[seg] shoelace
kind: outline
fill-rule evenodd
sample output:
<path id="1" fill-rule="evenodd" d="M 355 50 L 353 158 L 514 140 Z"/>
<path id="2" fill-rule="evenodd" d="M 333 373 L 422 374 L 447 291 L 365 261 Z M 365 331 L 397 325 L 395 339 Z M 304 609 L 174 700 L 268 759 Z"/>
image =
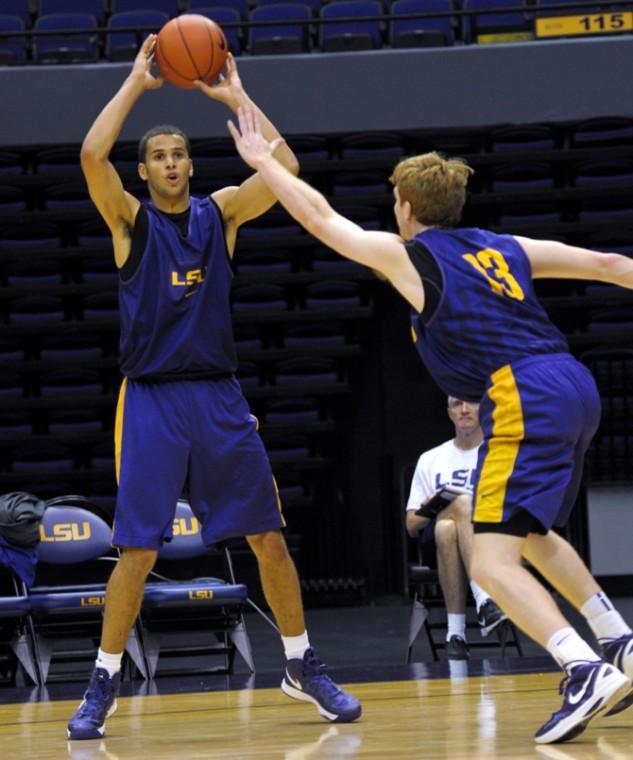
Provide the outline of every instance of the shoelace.
<path id="1" fill-rule="evenodd" d="M 328 667 L 319 661 L 317 657 L 310 651 L 305 658 L 303 664 L 303 674 L 311 677 L 317 679 L 319 689 L 330 692 L 333 695 L 339 694 L 340 690 L 329 677 L 326 672 Z"/>
<path id="2" fill-rule="evenodd" d="M 590 664 L 589 661 L 572 661 L 565 666 L 565 675 L 561 681 L 559 685 L 559 694 L 563 695 L 570 681 L 573 679 L 576 668 L 580 666 Z"/>
<path id="3" fill-rule="evenodd" d="M 83 706 L 82 713 L 89 716 L 97 715 L 103 711 L 104 705 L 111 695 L 111 686 L 108 678 L 97 673 L 91 681 L 89 686 L 84 696 L 85 702 Z"/>

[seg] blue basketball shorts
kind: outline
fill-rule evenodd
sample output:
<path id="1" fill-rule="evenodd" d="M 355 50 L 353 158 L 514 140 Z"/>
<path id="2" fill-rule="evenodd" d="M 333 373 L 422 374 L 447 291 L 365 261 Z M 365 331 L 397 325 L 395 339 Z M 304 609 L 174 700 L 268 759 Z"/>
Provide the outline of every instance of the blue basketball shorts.
<path id="1" fill-rule="evenodd" d="M 171 537 L 173 520 L 177 502 L 187 483 L 189 503 L 200 524 L 203 539 L 207 546 L 227 538 L 256 534 L 285 526 L 278 494 L 268 458 L 257 430 L 257 420 L 250 413 L 238 382 L 233 378 L 215 380 L 197 380 L 149 384 L 126 379 L 121 386 L 116 416 L 115 437 L 115 458 L 118 484 L 113 541 L 114 546 L 158 549 L 162 541 Z"/>
<path id="2" fill-rule="evenodd" d="M 484 442 L 479 452 L 474 499 L 473 523 L 505 523 L 521 510 L 526 510 L 548 530 L 553 526 L 565 526 L 578 494 L 586 451 L 598 426 L 600 418 L 600 400 L 595 383 L 588 369 L 567 353 L 529 357 L 504 366 L 491 375 L 480 408 L 480 419 L 484 435 Z"/>

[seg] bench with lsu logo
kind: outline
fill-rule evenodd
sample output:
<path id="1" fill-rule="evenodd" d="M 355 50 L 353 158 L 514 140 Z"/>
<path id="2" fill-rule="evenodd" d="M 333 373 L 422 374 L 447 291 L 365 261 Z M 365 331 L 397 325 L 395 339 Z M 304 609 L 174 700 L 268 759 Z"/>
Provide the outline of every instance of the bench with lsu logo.
<path id="1" fill-rule="evenodd" d="M 175 581 L 151 572 L 145 591 L 139 622 L 150 678 L 156 674 L 159 658 L 171 658 L 187 656 L 196 658 L 195 670 L 204 669 L 205 655 L 221 655 L 224 665 L 210 669 L 220 672 L 232 672 L 235 651 L 241 655 L 250 670 L 254 671 L 252 652 L 242 613 L 248 602 L 247 587 L 235 581 L 229 550 L 224 547 L 225 566 L 229 581 L 214 577 Z M 172 539 L 164 543 L 159 551 L 159 559 L 162 568 L 171 561 L 195 560 L 209 553 L 201 537 L 199 522 L 186 501 L 179 500 L 174 521 Z"/>
<path id="2" fill-rule="evenodd" d="M 92 661 L 97 656 L 94 641 L 98 639 L 101 625 L 106 583 L 117 556 L 111 545 L 112 528 L 88 500 L 79 496 L 59 497 L 49 502 L 40 526 L 40 542 L 38 548 L 38 571 L 35 586 L 31 589 L 28 597 L 31 609 L 35 654 L 38 665 L 39 681 L 43 684 L 58 676 L 50 673 L 51 660 L 62 660 L 66 662 Z M 126 644 L 126 653 L 137 672 L 143 677 L 147 677 L 146 660 L 134 627 Z M 62 640 L 65 648 L 59 647 Z M 66 669 L 62 677 L 67 677 Z"/>

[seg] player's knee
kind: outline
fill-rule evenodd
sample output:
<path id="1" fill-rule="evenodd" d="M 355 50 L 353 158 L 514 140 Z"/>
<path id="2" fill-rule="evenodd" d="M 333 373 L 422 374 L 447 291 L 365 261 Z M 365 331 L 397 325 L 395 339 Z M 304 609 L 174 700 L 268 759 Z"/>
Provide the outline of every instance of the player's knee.
<path id="1" fill-rule="evenodd" d="M 145 579 L 154 566 L 157 556 L 157 551 L 152 549 L 142 548 L 124 548 L 119 562 L 120 568 L 132 578 L 140 578 Z"/>
<path id="2" fill-rule="evenodd" d="M 287 560 L 289 555 L 286 543 L 280 531 L 269 531 L 264 533 L 247 536 L 247 540 L 258 561 L 267 562 L 281 562 Z"/>

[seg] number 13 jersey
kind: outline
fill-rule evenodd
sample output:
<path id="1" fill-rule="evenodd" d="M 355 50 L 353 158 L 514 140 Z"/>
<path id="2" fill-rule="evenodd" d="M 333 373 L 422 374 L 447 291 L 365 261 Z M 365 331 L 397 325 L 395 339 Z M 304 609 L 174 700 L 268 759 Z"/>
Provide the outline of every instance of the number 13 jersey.
<path id="1" fill-rule="evenodd" d="M 432 377 L 446 394 L 469 401 L 480 401 L 489 378 L 500 367 L 528 356 L 568 352 L 568 345 L 560 331 L 552 324 L 534 292 L 530 263 L 523 249 L 513 236 L 497 234 L 476 228 L 440 229 L 431 228 L 422 232 L 406 244 L 411 261 L 422 276 L 425 270 L 423 258 L 430 253 L 440 270 L 443 285 L 437 306 L 430 318 L 423 320 L 422 315 L 412 310 L 411 318 L 412 334 L 416 347 Z"/>

